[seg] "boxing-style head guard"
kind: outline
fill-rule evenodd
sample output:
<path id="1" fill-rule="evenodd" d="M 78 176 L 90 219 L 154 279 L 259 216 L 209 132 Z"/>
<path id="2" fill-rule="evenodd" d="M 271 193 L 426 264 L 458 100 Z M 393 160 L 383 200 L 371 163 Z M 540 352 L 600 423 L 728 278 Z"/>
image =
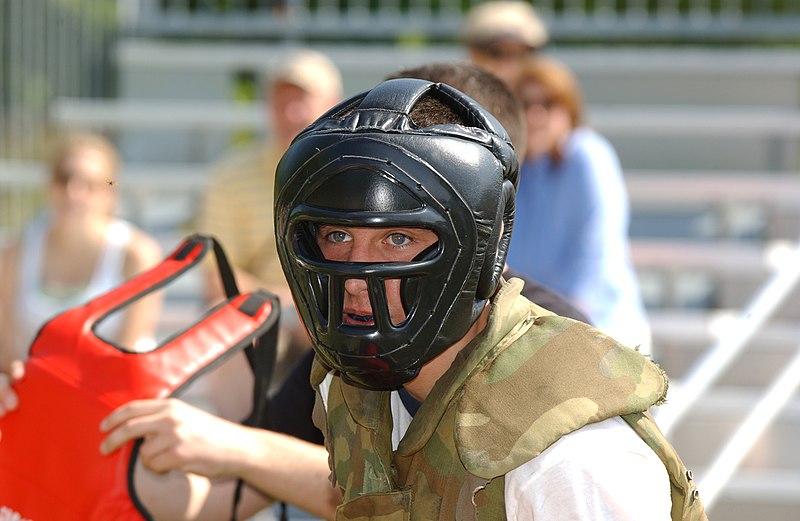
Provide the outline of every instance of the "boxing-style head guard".
<path id="1" fill-rule="evenodd" d="M 370 389 L 394 389 L 417 376 L 420 367 L 464 336 L 498 287 L 512 230 L 518 166 L 512 146 L 502 126 L 476 102 L 451 86 L 414 79 L 395 79 L 383 83 L 336 106 L 297 136 L 283 157 L 276 171 L 275 221 L 279 257 L 299 311 L 319 357 L 350 383 Z M 435 231 L 439 241 L 409 262 L 337 262 L 324 259 L 316 241 L 317 227 L 322 224 L 351 227 L 418 227 Z M 375 325 L 366 326 L 343 324 L 344 285 L 347 279 L 366 280 Z M 461 124 L 447 123 L 419 126 L 410 115 L 416 105 L 438 102 Z M 398 325 L 389 318 L 385 281 L 399 278 L 405 317 Z"/>

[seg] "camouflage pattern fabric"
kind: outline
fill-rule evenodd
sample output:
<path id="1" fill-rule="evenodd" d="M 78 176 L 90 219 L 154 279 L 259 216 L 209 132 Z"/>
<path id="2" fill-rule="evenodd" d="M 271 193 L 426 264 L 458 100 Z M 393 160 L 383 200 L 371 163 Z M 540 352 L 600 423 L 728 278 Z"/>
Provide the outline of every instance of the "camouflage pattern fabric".
<path id="1" fill-rule="evenodd" d="M 622 417 L 656 453 L 664 464 L 667 469 L 670 479 L 672 502 L 671 520 L 687 521 L 707 521 L 707 517 L 698 491 L 694 482 L 692 472 L 687 469 L 672 446 L 668 442 L 648 413 L 643 413 L 626 415 Z"/>
<path id="2" fill-rule="evenodd" d="M 588 424 L 621 415 L 664 461 L 672 483 L 673 520 L 693 521 L 706 519 L 688 472 L 645 411 L 664 400 L 668 381 L 663 371 L 638 352 L 622 345 L 588 325 L 555 315 L 521 297 L 522 282 L 512 278 L 495 296 L 486 329 L 461 352 L 422 404 L 394 455 L 391 446 L 392 424 L 389 393 L 357 389 L 334 377 L 329 391 L 326 418 L 321 406 L 316 409 L 316 420 L 326 434 L 333 480 L 343 490 L 343 503 L 337 511 L 337 520 L 505 520 L 504 475 L 542 452 L 561 437 Z M 312 383 L 317 389 L 328 371 L 318 363 L 312 372 Z"/>

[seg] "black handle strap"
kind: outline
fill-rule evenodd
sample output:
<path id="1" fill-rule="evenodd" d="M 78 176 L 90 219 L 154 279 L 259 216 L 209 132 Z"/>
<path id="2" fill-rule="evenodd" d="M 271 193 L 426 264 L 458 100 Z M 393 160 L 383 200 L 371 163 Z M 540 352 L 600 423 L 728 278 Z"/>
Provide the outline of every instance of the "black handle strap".
<path id="1" fill-rule="evenodd" d="M 248 426 L 258 426 L 263 424 L 263 419 L 267 413 L 268 402 L 267 398 L 276 360 L 280 307 L 277 298 L 263 291 L 256 291 L 251 295 L 239 306 L 239 310 L 250 315 L 256 313 L 267 300 L 272 300 L 272 310 L 267 328 L 264 334 L 256 338 L 251 345 L 246 346 L 244 350 L 254 378 L 252 406 L 250 414 L 241 423 Z M 228 300 L 240 295 L 233 270 L 221 245 L 215 237 L 206 235 L 201 237 L 212 242 L 218 270 L 225 294 Z M 244 482 L 241 478 L 237 480 L 233 498 L 231 521 L 237 521 L 237 509 L 241 499 Z"/>
<path id="2" fill-rule="evenodd" d="M 222 247 L 218 240 L 212 236 L 206 236 L 212 241 L 218 269 L 225 293 L 226 297 L 229 299 L 240 294 L 232 268 Z"/>
<path id="3" fill-rule="evenodd" d="M 240 423 L 249 426 L 258 426 L 266 412 L 268 391 L 274 369 L 277 347 L 278 320 L 280 311 L 277 299 L 273 297 L 273 305 L 271 325 L 262 336 L 256 338 L 251 345 L 246 346 L 244 350 L 254 378 L 252 408 L 249 416 Z M 228 300 L 240 295 L 233 270 L 221 245 L 215 237 L 206 235 L 202 237 L 212 242 L 218 270 L 225 294 Z M 252 316 L 270 296 L 262 290 L 254 293 L 240 305 L 239 310 Z M 237 481 L 233 497 L 231 520 L 237 521 L 237 509 L 241 499 L 244 482 L 240 477 Z"/>
<path id="4" fill-rule="evenodd" d="M 245 348 L 245 353 L 254 378 L 252 405 L 250 414 L 241 423 L 246 426 L 257 427 L 264 424 L 264 419 L 268 412 L 268 394 L 276 360 L 280 308 L 277 298 L 263 291 L 257 291 L 251 295 L 239 306 L 239 310 L 248 314 L 252 314 L 261 307 L 266 300 L 272 299 L 273 305 L 270 323 L 264 334 L 254 339 L 252 344 Z M 237 521 L 237 509 L 241 498 L 244 482 L 240 477 L 237 482 L 234 494 L 231 521 Z"/>

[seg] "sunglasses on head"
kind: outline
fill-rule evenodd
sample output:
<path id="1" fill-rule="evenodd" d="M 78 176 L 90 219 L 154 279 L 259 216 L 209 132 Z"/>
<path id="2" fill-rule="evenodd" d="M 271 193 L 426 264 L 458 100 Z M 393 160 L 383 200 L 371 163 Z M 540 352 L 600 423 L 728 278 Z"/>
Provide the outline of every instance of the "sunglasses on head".
<path id="1" fill-rule="evenodd" d="M 524 108 L 526 109 L 536 107 L 541 108 L 546 111 L 550 110 L 558 103 L 553 98 L 549 97 L 544 98 L 525 100 L 521 100 Z"/>
<path id="2" fill-rule="evenodd" d="M 536 52 L 536 48 L 525 44 L 515 39 L 496 38 L 477 44 L 477 48 L 483 53 L 492 58 L 499 59 L 504 59 L 521 58 L 525 56 L 530 55 Z"/>

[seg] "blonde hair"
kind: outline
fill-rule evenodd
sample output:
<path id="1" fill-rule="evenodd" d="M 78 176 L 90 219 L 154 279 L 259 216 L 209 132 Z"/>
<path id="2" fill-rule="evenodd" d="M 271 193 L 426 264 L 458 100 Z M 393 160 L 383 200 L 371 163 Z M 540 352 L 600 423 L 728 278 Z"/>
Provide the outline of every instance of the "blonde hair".
<path id="1" fill-rule="evenodd" d="M 51 177 L 54 176 L 62 166 L 66 159 L 79 150 L 88 149 L 98 152 L 107 161 L 109 168 L 108 174 L 112 177 L 116 177 L 119 169 L 120 161 L 119 155 L 117 149 L 108 139 L 101 135 L 87 132 L 71 132 L 59 137 L 51 149 L 48 160 Z"/>
<path id="2" fill-rule="evenodd" d="M 584 123 L 584 106 L 583 97 L 577 79 L 567 66 L 556 60 L 542 56 L 531 56 L 524 61 L 516 89 L 518 93 L 524 84 L 532 81 L 539 84 L 547 90 L 553 101 L 567 109 L 573 129 Z"/>

